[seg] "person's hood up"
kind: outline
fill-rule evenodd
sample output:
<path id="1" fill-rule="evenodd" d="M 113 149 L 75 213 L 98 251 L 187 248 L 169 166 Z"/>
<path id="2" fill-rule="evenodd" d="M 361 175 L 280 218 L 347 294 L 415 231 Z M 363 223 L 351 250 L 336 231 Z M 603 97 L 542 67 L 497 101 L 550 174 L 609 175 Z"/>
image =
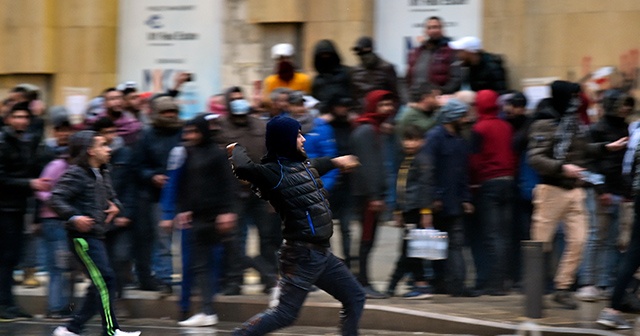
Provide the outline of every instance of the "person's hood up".
<path id="1" fill-rule="evenodd" d="M 495 118 L 498 114 L 500 110 L 499 108 L 498 101 L 499 96 L 498 93 L 492 90 L 482 90 L 477 93 L 476 100 L 476 108 L 480 119 Z"/>
<path id="2" fill-rule="evenodd" d="M 186 122 L 185 126 L 195 126 L 198 132 L 202 135 L 201 142 L 196 146 L 205 146 L 213 141 L 213 134 L 210 128 L 210 123 L 208 118 L 207 120 L 207 114 L 201 114 Z"/>
<path id="3" fill-rule="evenodd" d="M 85 167 L 89 167 L 89 158 L 88 149 L 94 145 L 95 138 L 98 134 L 94 131 L 89 130 L 85 130 L 73 134 L 69 139 L 69 153 L 70 157 L 75 164 L 79 166 Z"/>
<path id="4" fill-rule="evenodd" d="M 569 109 L 571 101 L 577 93 L 579 93 L 581 89 L 579 84 L 566 81 L 556 80 L 551 85 L 551 106 L 555 109 L 558 114 L 563 115 Z"/>
<path id="5" fill-rule="evenodd" d="M 301 124 L 296 120 L 292 118 L 284 116 L 276 116 L 267 123 L 265 140 L 266 140 L 267 155 L 263 161 L 275 161 L 281 158 L 283 158 L 294 161 L 303 161 L 307 158 L 297 150 L 297 141 L 298 135 L 301 129 Z"/>
<path id="6" fill-rule="evenodd" d="M 395 99 L 395 98 L 392 92 L 385 90 L 375 90 L 368 93 L 365 97 L 365 106 L 364 113 L 375 113 L 377 110 L 377 104 L 381 101 L 387 99 Z"/>
<path id="7" fill-rule="evenodd" d="M 314 49 L 314 66 L 317 72 L 321 74 L 331 72 L 337 68 L 341 65 L 341 58 L 338 53 L 336 48 L 332 41 L 324 39 L 326 40 L 320 40 L 316 45 Z M 329 54 L 329 58 L 320 57 L 321 54 Z"/>

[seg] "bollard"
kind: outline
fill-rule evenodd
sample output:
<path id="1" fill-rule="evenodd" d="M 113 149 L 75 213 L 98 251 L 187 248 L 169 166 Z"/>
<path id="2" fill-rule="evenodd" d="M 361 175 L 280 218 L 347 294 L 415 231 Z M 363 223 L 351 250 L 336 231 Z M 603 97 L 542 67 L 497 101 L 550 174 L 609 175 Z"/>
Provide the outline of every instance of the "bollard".
<path id="1" fill-rule="evenodd" d="M 537 241 L 522 241 L 524 269 L 524 279 L 525 309 L 525 316 L 529 318 L 542 318 L 543 299 L 544 289 L 544 277 L 545 271 L 543 247 L 543 242 Z"/>

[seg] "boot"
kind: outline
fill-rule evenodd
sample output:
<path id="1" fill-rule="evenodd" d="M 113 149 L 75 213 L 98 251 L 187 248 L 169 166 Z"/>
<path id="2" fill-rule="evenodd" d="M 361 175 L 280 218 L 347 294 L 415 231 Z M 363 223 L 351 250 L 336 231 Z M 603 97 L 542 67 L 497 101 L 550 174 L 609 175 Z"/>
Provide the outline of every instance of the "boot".
<path id="1" fill-rule="evenodd" d="M 35 278 L 35 268 L 25 268 L 24 271 L 24 275 L 22 283 L 23 286 L 27 288 L 36 288 L 40 286 L 41 285 L 39 281 Z"/>

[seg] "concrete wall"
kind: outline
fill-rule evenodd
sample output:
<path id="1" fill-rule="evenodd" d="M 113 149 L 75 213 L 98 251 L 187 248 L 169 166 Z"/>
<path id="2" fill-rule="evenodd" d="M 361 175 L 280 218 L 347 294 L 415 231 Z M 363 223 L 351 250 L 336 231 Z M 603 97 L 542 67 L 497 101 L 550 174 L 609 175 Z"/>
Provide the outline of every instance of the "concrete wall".
<path id="1" fill-rule="evenodd" d="M 634 77 L 638 69 L 640 40 L 635 36 L 640 29 L 640 0 L 484 0 L 482 39 L 487 50 L 505 55 L 512 87 L 518 88 L 523 78 L 552 76 L 575 80 L 602 66 L 614 65 Z M 63 103 L 64 87 L 89 87 L 93 95 L 116 83 L 118 0 L 0 0 L 0 46 L 0 97 L 14 84 L 30 81 L 43 87 L 49 95 L 49 103 Z M 374 0 L 225 0 L 224 53 L 222 71 L 223 86 L 241 85 L 250 91 L 254 82 L 262 80 L 274 68 L 269 49 L 276 43 L 289 42 L 297 46 L 297 62 L 306 71 L 313 74 L 312 57 L 313 48 L 318 39 L 334 39 L 346 65 L 357 63 L 349 48 L 359 36 L 372 34 Z"/>
<path id="2" fill-rule="evenodd" d="M 63 99 L 62 94 L 64 87 L 89 87 L 94 95 L 107 86 L 114 85 L 116 77 L 116 45 L 117 1 L 111 0 L 0 0 L 0 24 L 3 28 L 0 33 L 0 93 L 4 93 L 18 82 L 30 81 L 42 87 L 46 97 L 47 92 L 51 97 L 50 102 L 61 103 Z"/>
<path id="3" fill-rule="evenodd" d="M 483 27 L 483 37 L 485 50 L 505 54 L 510 72 L 512 87 L 519 87 L 522 78 L 553 76 L 577 81 L 590 72 L 604 66 L 615 66 L 622 70 L 634 75 L 638 66 L 638 50 L 640 43 L 636 33 L 640 30 L 640 1 L 632 0 L 484 0 Z"/>

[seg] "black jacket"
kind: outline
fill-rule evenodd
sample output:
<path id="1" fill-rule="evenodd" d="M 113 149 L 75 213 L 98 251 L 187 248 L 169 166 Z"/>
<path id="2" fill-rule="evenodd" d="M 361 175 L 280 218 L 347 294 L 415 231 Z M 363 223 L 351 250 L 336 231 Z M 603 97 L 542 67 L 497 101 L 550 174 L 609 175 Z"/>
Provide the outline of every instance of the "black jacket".
<path id="1" fill-rule="evenodd" d="M 352 68 L 351 78 L 352 86 L 352 92 L 354 101 L 363 105 L 363 101 L 366 94 L 374 90 L 386 90 L 392 92 L 394 96 L 398 97 L 397 75 L 393 64 L 386 61 L 375 55 L 376 62 L 373 64 L 360 64 Z"/>
<path id="2" fill-rule="evenodd" d="M 433 193 L 432 191 L 433 183 L 432 179 L 433 167 L 429 158 L 424 151 L 419 151 L 410 162 L 410 166 L 405 178 L 399 175 L 397 179 L 406 178 L 406 181 L 404 190 L 397 190 L 396 209 L 406 212 L 418 209 L 422 209 L 431 208 L 433 201 L 431 197 Z"/>
<path id="3" fill-rule="evenodd" d="M 148 194 L 153 202 L 159 202 L 161 189 L 155 186 L 152 182 L 152 176 L 159 174 L 166 174 L 167 161 L 171 150 L 178 145 L 181 140 L 181 128 L 173 129 L 166 129 L 153 127 L 149 127 L 143 131 L 135 147 L 133 159 L 133 167 L 134 171 L 137 175 L 137 179 L 140 186 L 140 190 Z"/>
<path id="4" fill-rule="evenodd" d="M 115 193 L 112 186 L 109 170 L 104 167 L 100 169 L 102 179 L 102 183 L 98 183 L 98 179 L 92 169 L 86 166 L 71 165 L 57 183 L 52 191 L 52 195 L 49 201 L 50 206 L 58 215 L 62 220 L 67 221 L 74 216 L 88 216 L 94 219 L 95 223 L 90 231 L 85 233 L 77 231 L 73 223 L 67 222 L 66 228 L 71 238 L 85 238 L 89 237 L 94 238 L 103 239 L 108 226 L 105 222 L 107 215 L 104 211 L 109 207 L 108 201 L 114 202 L 121 210 L 122 206 L 116 197 Z"/>
<path id="5" fill-rule="evenodd" d="M 38 159 L 38 148 L 37 137 L 28 132 L 19 137 L 15 133 L 14 129 L 5 125 L 0 133 L 0 210 L 10 212 L 26 212 L 27 198 L 33 195 L 33 191 L 30 185 L 30 181 L 39 176 L 42 166 Z"/>
<path id="6" fill-rule="evenodd" d="M 113 144 L 109 166 L 110 174 L 114 191 L 123 205 L 122 212 L 117 216 L 127 218 L 133 220 L 135 216 L 136 202 L 136 185 L 132 182 L 135 176 L 132 165 L 133 153 L 132 149 L 124 144 L 124 142 L 120 137 L 117 143 Z"/>
<path id="7" fill-rule="evenodd" d="M 351 85 L 350 70 L 349 68 L 341 64 L 341 60 L 333 43 L 328 40 L 321 40 L 316 44 L 314 52 L 314 66 L 318 74 L 317 74 L 312 83 L 312 96 L 322 102 L 327 102 L 332 97 L 339 94 L 350 96 Z M 327 54 L 327 58 L 321 56 Z"/>
<path id="8" fill-rule="evenodd" d="M 630 191 L 629 187 L 622 176 L 622 164 L 625 152 L 625 150 L 612 152 L 607 150 L 598 160 L 594 160 L 591 166 L 594 172 L 601 174 L 605 176 L 605 184 L 602 186 L 596 186 L 596 191 L 600 193 L 609 193 L 617 195 L 629 195 Z M 605 115 L 599 122 L 592 126 L 591 131 L 591 140 L 596 143 L 610 143 L 628 135 L 628 125 L 624 119 L 619 117 L 609 115 Z"/>
<path id="9" fill-rule="evenodd" d="M 470 66 L 469 69 L 469 73 L 468 77 L 470 86 L 473 91 L 488 90 L 492 90 L 503 94 L 507 89 L 507 84 L 506 75 L 504 69 L 498 60 L 499 56 L 481 52 L 481 60 L 479 64 Z"/>
<path id="10" fill-rule="evenodd" d="M 282 159 L 261 164 L 257 164 L 251 161 L 244 148 L 238 145 L 233 151 L 232 159 L 236 176 L 240 179 L 248 181 L 258 189 L 262 198 L 267 199 L 279 214 L 284 224 L 283 233 L 283 238 L 292 241 L 300 241 L 325 246 L 329 246 L 333 230 L 332 215 L 327 198 L 327 193 L 322 184 L 320 176 L 335 168 L 329 158 L 319 158 L 309 161 L 299 162 Z"/>

